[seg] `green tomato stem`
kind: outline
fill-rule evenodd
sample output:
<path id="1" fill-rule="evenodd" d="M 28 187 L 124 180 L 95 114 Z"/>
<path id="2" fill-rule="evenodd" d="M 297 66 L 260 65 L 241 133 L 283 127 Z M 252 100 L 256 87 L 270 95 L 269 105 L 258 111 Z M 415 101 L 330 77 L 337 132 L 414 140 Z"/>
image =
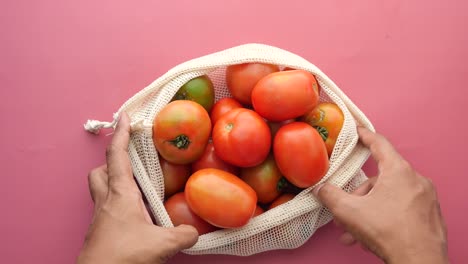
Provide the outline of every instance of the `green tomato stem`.
<path id="1" fill-rule="evenodd" d="M 168 140 L 169 143 L 173 145 L 179 149 L 187 149 L 189 146 L 191 142 L 187 136 L 183 134 L 179 135 L 174 139 L 172 140 Z"/>

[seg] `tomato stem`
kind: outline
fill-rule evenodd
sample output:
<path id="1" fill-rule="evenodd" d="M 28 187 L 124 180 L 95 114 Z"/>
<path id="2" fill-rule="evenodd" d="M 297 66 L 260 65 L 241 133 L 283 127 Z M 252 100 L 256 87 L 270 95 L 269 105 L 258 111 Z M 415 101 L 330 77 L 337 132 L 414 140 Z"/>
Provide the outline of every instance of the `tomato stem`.
<path id="1" fill-rule="evenodd" d="M 298 194 L 299 193 L 304 189 L 302 189 L 296 186 L 291 183 L 284 177 L 283 177 L 278 181 L 277 186 L 277 190 L 281 192 Z"/>
<path id="2" fill-rule="evenodd" d="M 183 134 L 179 135 L 174 139 L 172 140 L 168 140 L 169 144 L 170 143 L 179 149 L 187 149 L 189 146 L 191 142 L 187 136 Z"/>
<path id="3" fill-rule="evenodd" d="M 314 126 L 314 127 L 319 133 L 323 140 L 326 141 L 329 135 L 329 134 L 328 130 L 324 127 L 318 126 Z"/>
<path id="4" fill-rule="evenodd" d="M 232 123 L 228 123 L 225 127 L 225 128 L 227 131 L 231 131 L 233 129 L 234 125 Z"/>

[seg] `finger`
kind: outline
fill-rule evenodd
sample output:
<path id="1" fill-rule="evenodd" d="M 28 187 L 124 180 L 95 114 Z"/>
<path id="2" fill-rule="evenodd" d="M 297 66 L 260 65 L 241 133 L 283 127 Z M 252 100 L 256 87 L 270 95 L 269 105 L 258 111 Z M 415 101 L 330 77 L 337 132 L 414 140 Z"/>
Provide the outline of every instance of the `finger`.
<path id="1" fill-rule="evenodd" d="M 343 190 L 334 185 L 327 183 L 317 186 L 313 191 L 314 195 L 319 199 L 319 201 L 327 207 L 337 219 L 338 222 L 342 222 L 340 218 L 350 209 L 352 209 L 347 206 L 354 200 L 355 197 L 347 193 Z"/>
<path id="2" fill-rule="evenodd" d="M 376 182 L 378 177 L 376 176 L 377 177 L 372 177 L 368 179 L 356 189 L 352 192 L 353 195 L 362 196 L 366 195 L 367 194 L 371 191 L 374 186 Z"/>
<path id="3" fill-rule="evenodd" d="M 128 154 L 128 147 L 130 135 L 130 121 L 128 115 L 124 112 L 122 112 L 121 116 L 116 128 L 111 142 L 107 149 L 106 155 L 107 157 L 107 163 L 109 174 L 109 183 L 114 184 L 115 182 L 119 182 L 127 184 L 135 184 L 133 177 L 130 161 Z"/>
<path id="4" fill-rule="evenodd" d="M 107 169 L 106 165 L 104 165 L 94 169 L 89 173 L 88 178 L 88 183 L 90 192 L 92 199 L 96 206 L 97 207 L 99 206 L 102 201 L 104 201 L 105 197 L 107 196 L 108 190 L 108 178 Z"/>
<path id="5" fill-rule="evenodd" d="M 395 150 L 393 146 L 386 138 L 379 134 L 373 132 L 366 128 L 362 127 L 358 127 L 358 133 L 361 141 L 365 146 L 369 148 L 373 157 L 379 166 L 379 167 L 384 166 L 390 165 L 396 158 L 402 158 L 396 150 Z"/>
<path id="6" fill-rule="evenodd" d="M 349 232 L 345 232 L 340 236 L 339 240 L 343 245 L 350 246 L 355 244 L 356 242 L 356 240 Z"/>
<path id="7" fill-rule="evenodd" d="M 174 255 L 181 250 L 189 248 L 193 246 L 198 240 L 198 233 L 196 229 L 192 226 L 188 225 L 180 225 L 173 228 L 162 228 L 155 225 L 154 230 L 156 234 L 154 236 L 156 240 L 154 242 L 158 244 L 154 245 L 158 247 L 163 247 L 162 250 L 166 253 L 166 257 L 170 257 Z M 161 237 L 165 237 L 165 243 L 161 246 Z"/>

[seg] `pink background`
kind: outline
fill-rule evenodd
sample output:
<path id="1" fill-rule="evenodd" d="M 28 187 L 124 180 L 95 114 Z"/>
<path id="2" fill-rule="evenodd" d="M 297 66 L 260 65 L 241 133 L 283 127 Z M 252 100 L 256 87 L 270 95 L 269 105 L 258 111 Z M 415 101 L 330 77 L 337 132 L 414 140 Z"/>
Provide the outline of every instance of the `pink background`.
<path id="1" fill-rule="evenodd" d="M 467 1 L 375 0 L 281 1 L 104 1 L 17 0 L 0 2 L 0 114 L 2 126 L 0 141 L 1 187 L 0 258 L 2 263 L 71 263 L 77 256 L 91 217 L 92 205 L 87 188 L 87 171 L 104 162 L 104 149 L 110 138 L 87 134 L 82 127 L 87 118 L 109 120 L 114 112 L 125 100 L 172 67 L 186 60 L 243 43 L 256 42 L 274 45 L 294 52 L 314 63 L 332 78 L 368 116 L 379 131 L 388 136 L 400 150 L 421 173 L 432 179 L 437 187 L 449 232 L 449 252 L 452 263 L 464 263 L 468 253 L 466 249 L 468 203 L 466 192 L 468 161 L 464 150 L 468 149 L 466 116 L 468 71 Z M 320 230 L 302 247 L 296 250 L 277 251 L 246 258 L 222 256 L 176 256 L 170 263 L 221 263 L 367 263 L 380 263 L 376 258 L 357 247 L 345 248 L 336 242 L 341 231 L 329 224 Z M 375 173 L 375 166 L 371 164 L 365 167 L 369 174 Z"/>

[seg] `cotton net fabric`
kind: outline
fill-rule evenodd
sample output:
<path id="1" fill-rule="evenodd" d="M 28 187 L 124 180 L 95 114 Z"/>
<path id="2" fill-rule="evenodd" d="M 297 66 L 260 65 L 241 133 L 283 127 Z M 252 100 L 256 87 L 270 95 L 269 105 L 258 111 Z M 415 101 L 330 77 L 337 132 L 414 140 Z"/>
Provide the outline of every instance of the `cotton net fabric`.
<path id="1" fill-rule="evenodd" d="M 369 156 L 369 150 L 359 143 L 356 124 L 375 130 L 367 118 L 349 98 L 339 89 L 337 85 L 312 63 L 297 55 L 279 48 L 261 44 L 245 44 L 188 61 L 173 68 L 126 101 L 115 114 L 113 122 L 103 122 L 89 119 L 85 126 L 86 131 L 98 133 L 101 128 L 110 128 L 115 127 L 119 114 L 124 111 L 130 115 L 132 131 L 128 150 L 135 178 L 143 191 L 158 225 L 165 227 L 174 227 L 164 207 L 164 181 L 157 154 L 152 138 L 152 124 L 155 117 L 171 100 L 180 87 L 193 78 L 207 74 L 213 82 L 215 89 L 215 100 L 231 96 L 226 86 L 225 75 L 226 67 L 230 65 L 255 62 L 275 64 L 282 68 L 287 67 L 306 70 L 314 74 L 321 87 L 320 101 L 330 101 L 336 103 L 345 115 L 344 123 L 331 157 L 329 170 L 320 183 L 327 181 L 349 192 L 353 190 L 367 179 L 361 168 Z M 292 200 L 251 219 L 248 224 L 240 228 L 220 230 L 200 236 L 198 241 L 192 248 L 182 251 L 188 254 L 223 254 L 245 256 L 271 250 L 297 248 L 306 242 L 318 228 L 332 220 L 332 214 L 312 195 L 313 186 L 302 191 Z"/>

